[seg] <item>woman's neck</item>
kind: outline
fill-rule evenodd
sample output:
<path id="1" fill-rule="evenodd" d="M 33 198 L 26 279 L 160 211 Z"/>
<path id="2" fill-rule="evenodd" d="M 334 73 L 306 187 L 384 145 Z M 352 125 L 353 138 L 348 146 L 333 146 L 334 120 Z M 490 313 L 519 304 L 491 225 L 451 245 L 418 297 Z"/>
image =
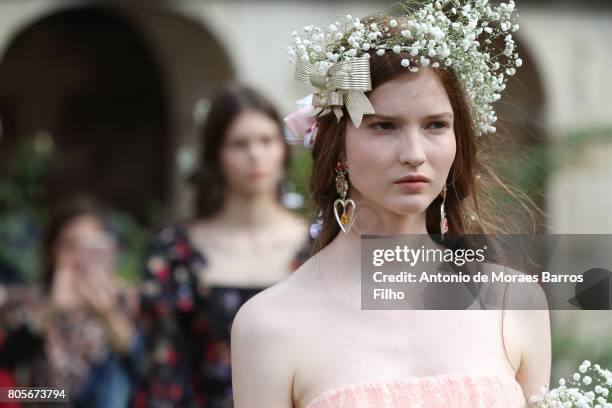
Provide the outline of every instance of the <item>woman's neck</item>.
<path id="1" fill-rule="evenodd" d="M 329 271 L 333 271 L 333 278 L 328 277 L 322 279 L 331 279 L 328 283 L 339 288 L 352 282 L 354 284 L 358 283 L 361 277 L 361 250 L 362 246 L 361 237 L 367 235 L 389 236 L 396 235 L 416 235 L 405 239 L 407 244 L 437 246 L 427 234 L 425 212 L 415 214 L 401 215 L 382 209 L 378 206 L 365 204 L 360 206 L 359 202 L 355 199 L 358 209 L 358 215 L 349 233 L 340 232 L 322 252 L 321 264 Z M 359 288 L 355 287 L 353 295 L 357 296 Z"/>
<path id="2" fill-rule="evenodd" d="M 221 211 L 215 216 L 216 220 L 230 227 L 234 226 L 242 228 L 255 229 L 274 223 L 274 219 L 278 217 L 284 212 L 284 208 L 279 204 L 276 198 L 273 194 L 262 194 L 249 196 L 233 192 L 228 192 Z"/>
<path id="3" fill-rule="evenodd" d="M 361 308 L 361 284 L 363 263 L 362 244 L 362 235 L 369 235 L 389 236 L 396 235 L 414 235 L 402 237 L 401 242 L 405 245 L 417 247 L 424 245 L 429 248 L 438 248 L 439 244 L 435 243 L 428 234 L 425 219 L 425 213 L 404 215 L 392 214 L 386 211 L 378 211 L 362 208 L 358 213 L 358 218 L 348 234 L 341 231 L 322 251 L 317 254 L 317 272 L 323 288 L 330 297 Z M 382 241 L 377 239 L 376 244 L 378 249 L 385 249 L 386 245 L 392 246 L 391 241 Z M 399 240 L 393 240 L 394 245 Z"/>

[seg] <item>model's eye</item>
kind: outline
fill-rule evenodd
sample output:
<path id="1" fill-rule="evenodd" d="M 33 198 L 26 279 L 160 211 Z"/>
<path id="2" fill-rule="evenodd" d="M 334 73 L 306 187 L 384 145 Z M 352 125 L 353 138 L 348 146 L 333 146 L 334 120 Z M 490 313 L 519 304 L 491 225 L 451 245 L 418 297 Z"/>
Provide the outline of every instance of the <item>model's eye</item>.
<path id="1" fill-rule="evenodd" d="M 450 123 L 449 123 L 445 121 L 431 121 L 427 126 L 428 129 L 432 129 L 437 130 L 444 129 L 450 127 Z"/>
<path id="2" fill-rule="evenodd" d="M 391 122 L 376 122 L 369 126 L 372 128 L 376 130 L 383 131 L 395 130 L 395 125 Z"/>

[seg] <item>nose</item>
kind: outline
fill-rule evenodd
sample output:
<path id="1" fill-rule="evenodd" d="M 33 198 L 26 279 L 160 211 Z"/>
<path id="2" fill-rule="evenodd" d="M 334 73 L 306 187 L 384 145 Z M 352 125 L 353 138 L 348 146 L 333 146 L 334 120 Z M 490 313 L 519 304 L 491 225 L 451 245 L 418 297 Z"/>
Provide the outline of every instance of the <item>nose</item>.
<path id="1" fill-rule="evenodd" d="M 249 159 L 254 162 L 260 162 L 262 159 L 264 155 L 265 150 L 265 146 L 257 141 L 251 141 L 248 145 L 247 152 Z"/>
<path id="2" fill-rule="evenodd" d="M 423 164 L 426 160 L 426 155 L 421 134 L 418 129 L 407 129 L 402 133 L 399 149 L 399 160 L 401 164 L 406 164 L 410 166 L 416 167 Z"/>

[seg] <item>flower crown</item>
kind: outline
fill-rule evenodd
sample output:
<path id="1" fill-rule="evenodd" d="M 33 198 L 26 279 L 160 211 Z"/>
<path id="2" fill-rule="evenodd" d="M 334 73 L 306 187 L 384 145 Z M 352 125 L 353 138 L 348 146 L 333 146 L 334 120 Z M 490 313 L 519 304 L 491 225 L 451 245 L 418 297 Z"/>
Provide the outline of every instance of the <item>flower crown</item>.
<path id="1" fill-rule="evenodd" d="M 402 54 L 401 66 L 412 72 L 418 72 L 420 66 L 438 69 L 453 68 L 469 100 L 473 127 L 478 136 L 496 131 L 494 124 L 497 120 L 492 104 L 501 98 L 500 94 L 506 87 L 506 77 L 514 75 L 523 62 L 515 51 L 515 43 L 512 36 L 520 27 L 515 22 L 515 2 L 511 0 L 493 8 L 486 0 L 430 0 L 424 3 L 407 2 L 400 4 L 406 14 L 395 17 L 381 15 L 377 22 L 362 21 L 349 15 L 323 29 L 312 25 L 303 27 L 301 35 L 294 31 L 292 44 L 288 48 L 290 61 L 296 65 L 296 78 L 298 82 L 310 84 L 315 88 L 314 94 L 298 102 L 302 108 L 285 119 L 293 135 L 289 142 L 310 145 L 314 144 L 316 116 L 334 113 L 338 120 L 343 116 L 343 107 L 345 107 L 354 125 L 359 128 L 363 114 L 373 114 L 374 110 L 365 92 L 372 90 L 369 61 L 371 54 L 382 56 L 389 52 Z M 501 50 L 493 41 L 498 38 L 504 38 L 505 48 Z"/>

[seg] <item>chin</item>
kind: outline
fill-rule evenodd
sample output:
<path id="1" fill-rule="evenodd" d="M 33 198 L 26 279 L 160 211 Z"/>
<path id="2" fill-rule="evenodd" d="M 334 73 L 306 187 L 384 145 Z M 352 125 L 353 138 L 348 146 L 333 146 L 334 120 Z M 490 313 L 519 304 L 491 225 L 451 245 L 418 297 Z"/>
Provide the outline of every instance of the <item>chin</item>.
<path id="1" fill-rule="evenodd" d="M 385 206 L 388 210 L 397 214 L 404 215 L 419 214 L 425 211 L 430 203 L 426 198 L 421 196 L 422 197 L 403 197 L 388 203 Z"/>
<path id="2" fill-rule="evenodd" d="M 276 185 L 272 185 L 271 183 L 267 182 L 265 182 L 260 183 L 253 183 L 245 188 L 247 189 L 247 190 L 250 194 L 255 195 L 259 195 L 271 193 L 276 191 Z"/>

